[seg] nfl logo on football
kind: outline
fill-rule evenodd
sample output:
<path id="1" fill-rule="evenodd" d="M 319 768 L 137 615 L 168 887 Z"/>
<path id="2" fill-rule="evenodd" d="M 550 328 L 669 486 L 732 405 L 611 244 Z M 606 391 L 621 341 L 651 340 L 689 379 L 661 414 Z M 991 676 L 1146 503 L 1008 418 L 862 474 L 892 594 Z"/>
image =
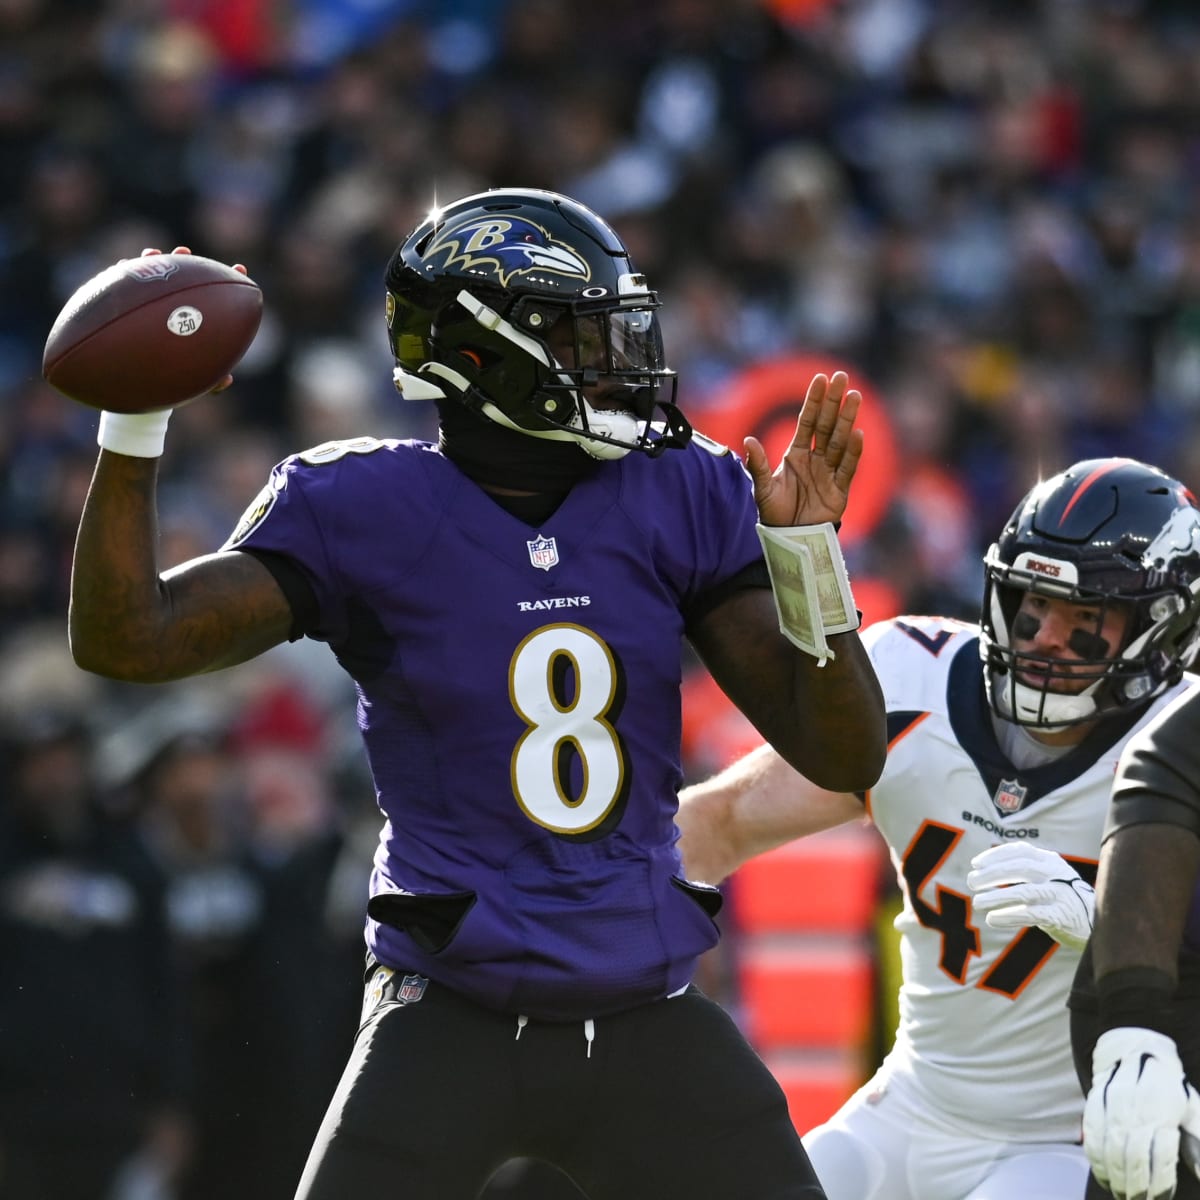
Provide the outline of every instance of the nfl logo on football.
<path id="1" fill-rule="evenodd" d="M 1020 809 L 1028 789 L 1015 781 L 1001 780 L 994 797 L 994 804 L 1001 813 L 1014 813 Z"/>
<path id="2" fill-rule="evenodd" d="M 531 564 L 539 569 L 548 570 L 559 562 L 555 538 L 539 537 L 527 543 Z"/>
<path id="3" fill-rule="evenodd" d="M 149 282 L 165 278 L 179 269 L 176 263 L 166 256 L 156 256 L 138 258 L 125 265 L 125 273 L 136 280 Z"/>

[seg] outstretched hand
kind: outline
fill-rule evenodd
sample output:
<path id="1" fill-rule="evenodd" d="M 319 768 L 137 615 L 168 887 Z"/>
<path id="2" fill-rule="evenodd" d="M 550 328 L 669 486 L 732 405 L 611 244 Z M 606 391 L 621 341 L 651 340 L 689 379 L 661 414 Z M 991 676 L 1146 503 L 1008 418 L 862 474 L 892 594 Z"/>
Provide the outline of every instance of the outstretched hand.
<path id="1" fill-rule="evenodd" d="M 754 484 L 754 496 L 763 525 L 790 526 L 836 522 L 842 518 L 852 481 L 862 454 L 864 434 L 854 425 L 861 402 L 861 392 L 848 388 L 848 376 L 839 370 L 830 377 L 818 373 L 809 384 L 792 443 L 773 472 L 761 442 L 753 436 L 745 438 L 745 462 Z"/>

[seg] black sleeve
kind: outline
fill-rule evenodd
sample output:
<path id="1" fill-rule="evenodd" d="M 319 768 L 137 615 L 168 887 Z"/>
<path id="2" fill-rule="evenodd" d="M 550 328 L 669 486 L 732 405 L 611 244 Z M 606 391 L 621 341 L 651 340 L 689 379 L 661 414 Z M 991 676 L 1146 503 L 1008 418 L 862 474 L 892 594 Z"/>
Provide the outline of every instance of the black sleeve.
<path id="1" fill-rule="evenodd" d="M 319 612 L 314 589 L 303 569 L 291 557 L 271 551 L 241 547 L 240 551 L 254 557 L 262 563 L 273 576 L 283 592 L 291 608 L 293 617 L 289 640 L 294 642 L 303 637 L 316 626 Z"/>
<path id="2" fill-rule="evenodd" d="M 1180 826 L 1200 837 L 1200 689 L 1177 700 L 1129 742 L 1118 766 L 1105 832 L 1105 839 L 1118 829 L 1141 823 L 1166 823 Z"/>
<path id="3" fill-rule="evenodd" d="M 771 588 L 771 583 L 765 559 L 760 559 L 749 564 L 734 575 L 700 594 L 692 600 L 685 613 L 685 622 L 688 629 L 692 628 L 731 595 L 746 588 Z"/>

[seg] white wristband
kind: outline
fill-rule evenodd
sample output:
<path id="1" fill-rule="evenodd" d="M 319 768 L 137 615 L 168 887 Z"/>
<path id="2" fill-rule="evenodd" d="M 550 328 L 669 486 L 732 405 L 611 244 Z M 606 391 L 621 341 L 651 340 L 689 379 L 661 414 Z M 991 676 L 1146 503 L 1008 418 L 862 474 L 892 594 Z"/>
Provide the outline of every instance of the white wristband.
<path id="1" fill-rule="evenodd" d="M 164 451 L 166 430 L 172 410 L 167 409 L 138 414 L 123 414 L 102 410 L 97 439 L 98 443 L 103 449 L 127 456 L 146 458 L 158 458 Z"/>

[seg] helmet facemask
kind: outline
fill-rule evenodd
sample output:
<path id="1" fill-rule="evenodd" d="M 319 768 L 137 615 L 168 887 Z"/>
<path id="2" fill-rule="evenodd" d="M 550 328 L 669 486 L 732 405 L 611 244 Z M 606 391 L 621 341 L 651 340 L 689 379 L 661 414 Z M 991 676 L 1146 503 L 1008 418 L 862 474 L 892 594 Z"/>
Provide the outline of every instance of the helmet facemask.
<path id="1" fill-rule="evenodd" d="M 1025 576 L 989 561 L 988 605 L 990 613 L 986 660 L 989 697 L 996 713 L 1011 723 L 1053 732 L 1093 720 L 1116 707 L 1137 703 L 1150 692 L 1152 684 L 1145 680 L 1147 665 L 1137 659 L 1137 639 L 1131 635 L 1138 618 L 1134 606 L 1122 598 L 1054 587 L 1041 578 Z M 1066 642 L 1074 657 L 1066 659 L 1017 650 L 1014 643 L 1032 641 L 1040 623 L 1037 617 L 1021 609 L 1023 596 L 1031 593 L 1096 610 L 1095 629 L 1079 625 Z M 1121 644 L 1114 647 L 1101 634 L 1113 609 L 1124 614 Z"/>
<path id="2" fill-rule="evenodd" d="M 598 459 L 620 458 L 633 449 L 655 456 L 674 446 L 686 444 L 691 429 L 675 404 L 677 376 L 664 366 L 655 302 L 642 295 L 636 303 L 618 306 L 582 302 L 552 303 L 525 296 L 516 297 L 504 312 L 488 303 L 488 297 L 463 289 L 453 309 L 442 312 L 430 338 L 438 363 L 454 362 L 451 370 L 429 368 L 466 406 L 497 423 L 533 437 L 573 442 Z M 399 386 L 406 386 L 405 372 L 397 367 Z"/>

